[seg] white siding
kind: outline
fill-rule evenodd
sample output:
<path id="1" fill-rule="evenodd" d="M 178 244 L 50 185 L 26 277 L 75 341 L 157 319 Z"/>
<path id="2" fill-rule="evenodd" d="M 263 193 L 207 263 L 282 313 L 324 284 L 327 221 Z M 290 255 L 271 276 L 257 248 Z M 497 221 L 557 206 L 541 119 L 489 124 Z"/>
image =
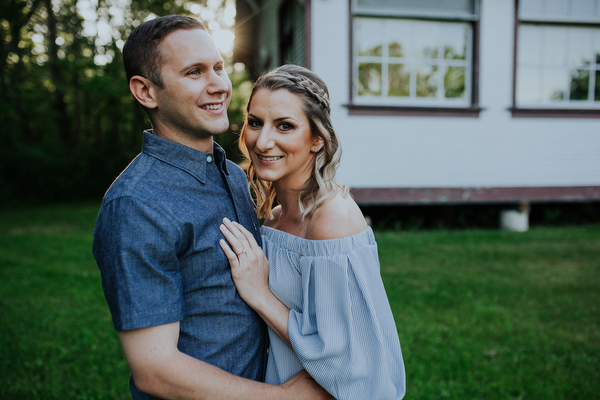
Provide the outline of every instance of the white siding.
<path id="1" fill-rule="evenodd" d="M 511 117 L 514 31 L 514 2 L 507 0 L 481 0 L 479 97 L 482 110 L 478 118 L 437 117 L 365 116 L 349 116 L 345 106 L 349 101 L 349 11 L 348 0 L 312 0 L 312 69 L 326 81 L 331 92 L 334 126 L 341 139 L 344 153 L 339 173 L 339 180 L 354 187 L 496 187 L 529 186 L 600 186 L 600 119 L 550 118 L 515 118 Z"/>

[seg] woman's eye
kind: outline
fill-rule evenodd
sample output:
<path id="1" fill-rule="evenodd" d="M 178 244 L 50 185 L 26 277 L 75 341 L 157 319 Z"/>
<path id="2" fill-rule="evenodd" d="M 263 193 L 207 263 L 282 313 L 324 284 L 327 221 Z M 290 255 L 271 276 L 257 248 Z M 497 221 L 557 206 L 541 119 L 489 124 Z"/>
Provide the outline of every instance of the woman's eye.
<path id="1" fill-rule="evenodd" d="M 286 131 L 293 129 L 294 127 L 293 125 L 289 123 L 284 122 L 279 125 L 280 129 Z"/>
<path id="2" fill-rule="evenodd" d="M 248 120 L 248 126 L 254 128 L 260 127 L 260 121 L 256 120 Z"/>
<path id="3" fill-rule="evenodd" d="M 200 73 L 198 69 L 193 69 L 195 70 L 191 70 L 189 73 L 188 71 L 188 75 L 198 75 Z"/>

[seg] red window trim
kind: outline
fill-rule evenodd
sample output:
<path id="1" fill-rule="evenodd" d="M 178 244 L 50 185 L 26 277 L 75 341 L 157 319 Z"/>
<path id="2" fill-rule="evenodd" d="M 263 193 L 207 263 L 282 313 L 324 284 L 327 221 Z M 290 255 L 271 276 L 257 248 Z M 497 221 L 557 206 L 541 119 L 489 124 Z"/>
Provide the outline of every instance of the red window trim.
<path id="1" fill-rule="evenodd" d="M 513 118 L 600 118 L 600 109 L 559 109 L 545 108 L 541 109 L 523 108 L 518 108 L 514 107 L 510 109 Z"/>
<path id="2" fill-rule="evenodd" d="M 566 187 L 455 187 L 441 188 L 437 187 L 419 188 L 397 187 L 373 188 L 352 188 L 351 193 L 354 199 L 359 205 L 372 206 L 397 205 L 424 205 L 428 204 L 437 205 L 479 204 L 484 203 L 512 203 L 529 202 L 533 203 L 556 202 L 593 202 L 600 201 L 600 186 L 568 186 Z"/>
<path id="3" fill-rule="evenodd" d="M 483 109 L 476 106 L 465 108 L 424 107 L 408 107 L 386 106 L 370 106 L 349 104 L 345 106 L 349 111 L 349 115 L 361 115 L 366 116 L 370 115 L 375 116 L 428 116 L 451 117 L 462 117 L 477 118 L 482 110 Z"/>

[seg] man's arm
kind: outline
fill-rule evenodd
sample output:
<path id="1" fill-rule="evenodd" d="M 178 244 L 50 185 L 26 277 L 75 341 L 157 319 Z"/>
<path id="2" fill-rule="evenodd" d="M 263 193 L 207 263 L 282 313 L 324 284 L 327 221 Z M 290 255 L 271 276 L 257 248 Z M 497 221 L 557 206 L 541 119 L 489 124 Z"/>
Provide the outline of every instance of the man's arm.
<path id="1" fill-rule="evenodd" d="M 288 399 L 307 400 L 331 399 L 330 395 L 323 389 L 304 371 L 294 376 L 280 386 L 261 383 L 233 375 L 216 367 L 180 352 L 177 347 L 179 332 L 179 322 L 145 328 L 123 331 L 119 331 L 119 336 L 135 385 L 141 391 L 165 399 L 246 399 L 250 400 L 255 399 L 265 400 L 274 399 L 283 400 Z"/>

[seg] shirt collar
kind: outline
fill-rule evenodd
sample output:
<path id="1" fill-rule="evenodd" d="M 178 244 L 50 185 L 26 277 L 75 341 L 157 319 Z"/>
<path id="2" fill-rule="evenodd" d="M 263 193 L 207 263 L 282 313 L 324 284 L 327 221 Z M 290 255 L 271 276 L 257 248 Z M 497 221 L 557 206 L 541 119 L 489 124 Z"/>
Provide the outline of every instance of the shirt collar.
<path id="1" fill-rule="evenodd" d="M 151 129 L 144 131 L 142 152 L 146 154 L 187 172 L 204 184 L 206 181 L 206 173 L 207 157 L 211 156 L 219 167 L 228 175 L 225 151 L 215 142 L 213 145 L 213 153 L 204 153 L 186 146 L 158 136 L 152 133 Z"/>

